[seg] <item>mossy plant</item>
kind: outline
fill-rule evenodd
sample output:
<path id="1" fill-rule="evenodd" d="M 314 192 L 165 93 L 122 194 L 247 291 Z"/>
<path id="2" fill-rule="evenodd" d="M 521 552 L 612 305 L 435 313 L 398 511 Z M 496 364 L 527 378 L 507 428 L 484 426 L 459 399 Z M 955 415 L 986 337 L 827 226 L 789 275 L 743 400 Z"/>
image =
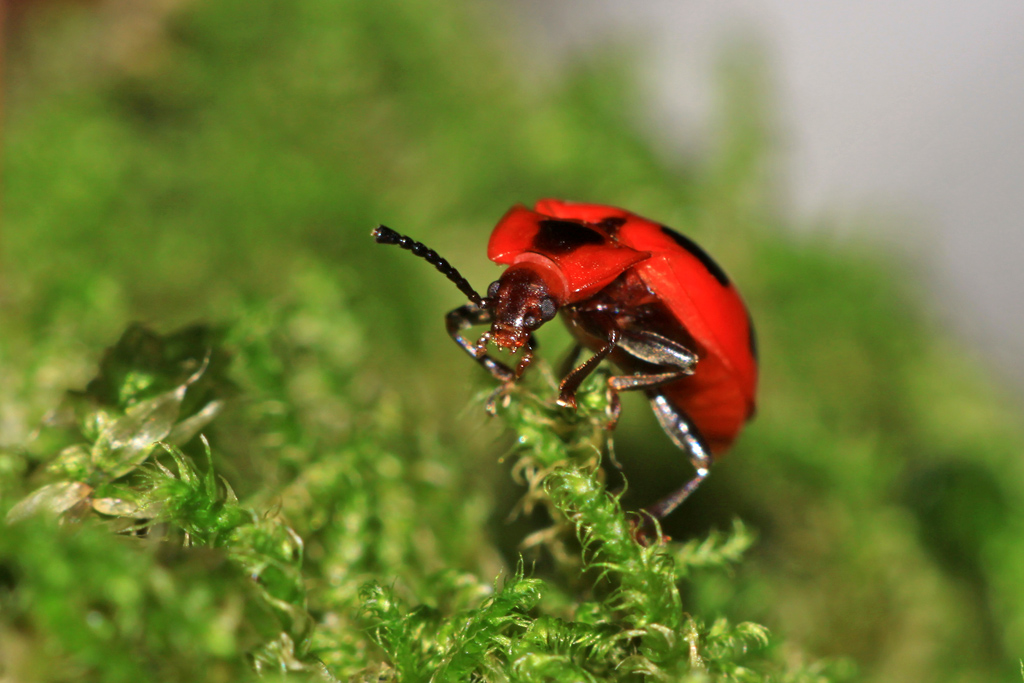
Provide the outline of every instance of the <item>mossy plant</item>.
<path id="1" fill-rule="evenodd" d="M 505 397 L 498 412 L 517 436 L 513 472 L 526 481 L 524 507 L 542 505 L 551 512 L 552 526 L 531 539 L 552 549 L 553 572 L 534 577 L 524 560 L 491 576 L 466 567 L 467 545 L 486 542 L 482 508 L 455 495 L 461 485 L 451 463 L 408 442 L 400 406 L 391 418 L 351 392 L 363 371 L 332 350 L 334 321 L 346 319 L 345 304 L 329 277 L 307 277 L 305 304 L 244 305 L 237 319 L 217 331 L 197 326 L 164 336 L 134 325 L 104 355 L 98 376 L 81 392 L 72 392 L 30 442 L 6 454 L 26 461 L 25 478 L 4 480 L 8 506 L 4 551 L 3 629 L 25 648 L 11 674 L 58 681 L 52 660 L 88 679 L 109 681 L 189 675 L 242 677 L 259 672 L 346 679 L 367 675 L 405 681 L 518 680 L 825 680 L 816 674 L 791 669 L 776 657 L 765 627 L 687 613 L 677 585 L 689 572 L 736 563 L 751 537 L 740 524 L 724 536 L 695 544 L 637 543 L 636 520 L 602 484 L 600 461 L 608 436 L 603 376 L 584 386 L 578 412 L 556 408 L 549 374 Z M 216 444 L 234 441 L 286 457 L 247 472 L 262 481 L 238 482 L 251 492 L 241 500 L 225 471 L 254 452 L 224 455 Z M 336 413 L 325 412 L 318 399 L 329 400 Z M 438 493 L 450 501 L 437 510 Z"/>

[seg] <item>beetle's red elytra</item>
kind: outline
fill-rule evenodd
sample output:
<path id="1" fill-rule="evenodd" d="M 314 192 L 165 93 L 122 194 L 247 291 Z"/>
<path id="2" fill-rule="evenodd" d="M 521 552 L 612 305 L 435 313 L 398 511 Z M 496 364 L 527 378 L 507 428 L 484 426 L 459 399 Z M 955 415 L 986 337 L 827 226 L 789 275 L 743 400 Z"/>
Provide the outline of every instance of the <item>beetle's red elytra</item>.
<path id="1" fill-rule="evenodd" d="M 616 207 L 543 199 L 532 210 L 520 204 L 510 209 L 495 227 L 488 245 L 488 258 L 508 267 L 482 298 L 448 262 L 422 244 L 380 225 L 372 234 L 379 243 L 396 244 L 426 259 L 457 285 L 470 302 L 448 313 L 445 326 L 453 340 L 507 388 L 530 366 L 536 344 L 533 332 L 560 312 L 577 342 L 573 358 L 586 346 L 594 354 L 561 379 L 559 405 L 575 408 L 575 394 L 582 382 L 606 357 L 624 373 L 608 378 L 613 427 L 619 413 L 618 391 L 643 390 L 658 420 L 670 439 L 687 455 L 697 475 L 674 493 L 644 509 L 659 520 L 676 508 L 707 476 L 711 463 L 727 451 L 754 413 L 758 370 L 757 349 L 752 321 L 739 293 L 723 270 L 695 242 L 665 226 Z M 523 350 L 514 370 L 486 353 L 489 344 L 511 351 Z M 465 336 L 466 329 L 478 325 L 490 326 L 475 343 Z"/>

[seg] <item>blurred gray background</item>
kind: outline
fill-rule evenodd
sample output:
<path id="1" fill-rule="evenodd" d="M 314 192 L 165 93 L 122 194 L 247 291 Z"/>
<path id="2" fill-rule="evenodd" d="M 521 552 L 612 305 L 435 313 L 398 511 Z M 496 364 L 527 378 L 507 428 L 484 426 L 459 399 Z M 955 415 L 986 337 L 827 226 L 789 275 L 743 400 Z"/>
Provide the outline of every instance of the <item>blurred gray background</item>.
<path id="1" fill-rule="evenodd" d="M 732 44 L 752 41 L 764 55 L 780 145 L 780 210 L 802 230 L 829 230 L 843 238 L 854 230 L 901 251 L 927 289 L 940 321 L 950 324 L 1000 371 L 1024 388 L 1024 241 L 1024 0 L 978 0 L 968 3 L 904 0 L 885 2 L 795 0 L 505 0 L 536 45 L 538 58 L 555 63 L 607 43 L 628 46 L 643 64 L 643 85 L 656 105 L 650 116 L 651 130 L 684 152 L 699 150 L 713 109 L 716 66 Z"/>

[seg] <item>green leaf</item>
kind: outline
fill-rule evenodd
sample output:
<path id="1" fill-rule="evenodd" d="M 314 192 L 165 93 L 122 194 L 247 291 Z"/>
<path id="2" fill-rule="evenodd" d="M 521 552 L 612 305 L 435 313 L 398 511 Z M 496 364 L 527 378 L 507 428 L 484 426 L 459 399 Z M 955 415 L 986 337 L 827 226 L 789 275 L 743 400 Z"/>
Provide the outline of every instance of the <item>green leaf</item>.
<path id="1" fill-rule="evenodd" d="M 94 488 L 82 482 L 58 482 L 41 487 L 18 502 L 8 512 L 6 518 L 8 523 L 13 523 L 40 513 L 62 514 L 88 498 Z"/>
<path id="2" fill-rule="evenodd" d="M 110 480 L 119 478 L 132 471 L 144 462 L 158 442 L 171 434 L 180 412 L 188 387 L 200 378 L 207 366 L 205 362 L 200 369 L 176 388 L 128 408 L 125 415 L 104 428 L 91 450 L 93 463 Z M 218 411 L 212 410 L 212 415 L 203 416 L 207 423 Z"/>

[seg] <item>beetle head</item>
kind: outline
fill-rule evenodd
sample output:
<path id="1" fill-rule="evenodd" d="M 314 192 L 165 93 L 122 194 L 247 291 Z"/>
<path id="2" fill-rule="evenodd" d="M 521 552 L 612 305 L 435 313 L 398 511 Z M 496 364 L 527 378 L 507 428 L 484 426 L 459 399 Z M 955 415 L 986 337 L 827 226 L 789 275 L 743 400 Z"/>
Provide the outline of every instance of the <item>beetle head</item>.
<path id="1" fill-rule="evenodd" d="M 520 263 L 512 266 L 488 288 L 486 303 L 492 314 L 491 328 L 481 339 L 481 345 L 486 346 L 488 340 L 500 348 L 514 351 L 526 344 L 531 333 L 545 323 L 553 319 L 558 312 L 558 300 L 548 274 L 532 263 Z"/>

